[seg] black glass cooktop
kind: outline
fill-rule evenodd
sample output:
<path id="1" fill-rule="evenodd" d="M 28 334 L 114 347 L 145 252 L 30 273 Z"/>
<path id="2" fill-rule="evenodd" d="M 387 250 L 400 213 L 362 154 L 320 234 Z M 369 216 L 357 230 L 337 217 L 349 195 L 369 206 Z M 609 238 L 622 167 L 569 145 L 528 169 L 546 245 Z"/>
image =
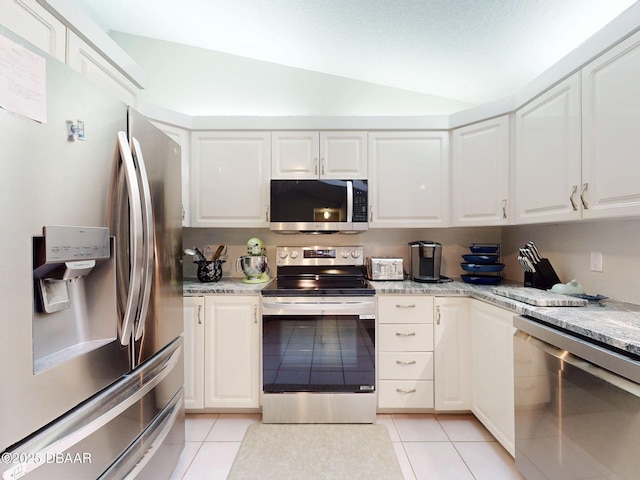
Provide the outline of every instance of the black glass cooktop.
<path id="1" fill-rule="evenodd" d="M 330 275 L 314 275 L 286 276 L 277 275 L 279 276 L 260 292 L 265 296 L 297 296 L 301 295 L 344 296 L 356 296 L 375 295 L 375 290 L 364 277 L 354 276 Z"/>

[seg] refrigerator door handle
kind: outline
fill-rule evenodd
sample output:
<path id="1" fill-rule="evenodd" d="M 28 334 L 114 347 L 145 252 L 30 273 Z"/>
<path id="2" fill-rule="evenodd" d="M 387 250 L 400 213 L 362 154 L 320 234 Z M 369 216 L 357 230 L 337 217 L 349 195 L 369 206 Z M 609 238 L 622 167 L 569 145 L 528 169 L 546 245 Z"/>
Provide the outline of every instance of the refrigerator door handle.
<path id="1" fill-rule="evenodd" d="M 137 166 L 139 186 L 141 191 L 142 215 L 142 235 L 143 239 L 142 256 L 142 294 L 139 300 L 139 313 L 137 317 L 137 324 L 135 327 L 134 339 L 137 341 L 142 337 L 144 330 L 146 316 L 148 311 L 153 277 L 154 263 L 154 246 L 155 242 L 154 233 L 154 221 L 150 186 L 141 147 L 137 139 L 132 137 L 131 145 L 133 156 Z"/>
<path id="2" fill-rule="evenodd" d="M 129 199 L 130 231 L 130 265 L 129 284 L 120 332 L 122 345 L 129 345 L 138 309 L 142 278 L 142 250 L 143 246 L 141 197 L 133 158 L 125 132 L 119 131 L 118 136 L 118 143 L 125 176 Z"/>

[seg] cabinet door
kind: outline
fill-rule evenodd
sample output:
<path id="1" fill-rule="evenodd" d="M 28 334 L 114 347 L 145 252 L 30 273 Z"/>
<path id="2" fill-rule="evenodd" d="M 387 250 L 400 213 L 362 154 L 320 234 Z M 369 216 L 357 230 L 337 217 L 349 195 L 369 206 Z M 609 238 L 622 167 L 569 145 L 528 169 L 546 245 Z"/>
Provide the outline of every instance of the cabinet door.
<path id="1" fill-rule="evenodd" d="M 60 61 L 65 62 L 66 27 L 51 14 L 34 1 L 22 0 L 6 0 L 0 3 L 0 15 L 2 25 L 42 50 Z"/>
<path id="2" fill-rule="evenodd" d="M 259 132 L 194 132 L 192 136 L 192 144 L 191 148 L 192 160 L 190 172 L 192 227 L 216 227 L 265 228 L 269 226 L 268 217 L 269 194 L 270 134 Z"/>
<path id="3" fill-rule="evenodd" d="M 189 186 L 189 167 L 190 135 L 188 130 L 182 129 L 174 126 L 159 122 L 153 121 L 152 123 L 161 130 L 179 145 L 181 149 L 181 167 L 182 189 L 182 223 L 183 227 L 190 227 Z"/>
<path id="4" fill-rule="evenodd" d="M 369 134 L 369 185 L 370 227 L 394 228 L 401 227 L 447 227 L 448 211 L 448 188 L 449 182 L 448 169 L 448 132 L 382 132 Z"/>
<path id="5" fill-rule="evenodd" d="M 530 223 L 552 221 L 577 220 L 581 218 L 579 191 L 581 183 L 581 155 L 580 98 L 580 74 L 576 73 L 516 112 L 516 142 L 515 181 L 516 223 Z"/>
<path id="6" fill-rule="evenodd" d="M 319 132 L 291 131 L 293 132 L 273 132 L 271 135 L 271 179 L 318 179 L 319 171 Z"/>
<path id="7" fill-rule="evenodd" d="M 103 57 L 85 42 L 72 32 L 68 30 L 67 39 L 67 64 L 72 68 L 88 78 L 107 91 L 124 102 L 128 105 L 135 106 L 135 101 L 138 91 L 137 87 Z"/>
<path id="8" fill-rule="evenodd" d="M 435 407 L 437 411 L 461 411 L 470 409 L 470 370 L 469 347 L 470 343 L 469 298 L 435 298 L 435 344 L 434 348 L 435 368 Z"/>
<path id="9" fill-rule="evenodd" d="M 583 218 L 602 218 L 618 216 L 636 216 L 640 214 L 640 116 L 637 109 L 640 104 L 640 34 L 636 34 L 612 49 L 585 67 L 582 72 L 583 86 L 583 109 L 582 113 L 583 127 L 583 163 L 582 178 Z"/>
<path id="10" fill-rule="evenodd" d="M 367 143 L 367 132 L 320 132 L 320 177 L 330 179 L 367 179 L 368 166 Z"/>
<path id="11" fill-rule="evenodd" d="M 184 337 L 185 405 L 185 409 L 202 409 L 204 406 L 204 297 L 184 297 Z"/>
<path id="12" fill-rule="evenodd" d="M 230 295 L 228 296 L 209 296 L 205 298 L 205 353 L 204 357 L 205 373 L 205 393 L 204 408 L 258 408 L 259 404 L 260 378 L 259 374 L 260 362 L 260 331 L 258 306 L 259 297 Z"/>
<path id="13" fill-rule="evenodd" d="M 513 313 L 477 300 L 471 300 L 471 345 L 472 411 L 476 416 L 513 457 L 514 453 L 514 388 L 513 365 L 513 336 L 515 329 L 512 325 Z"/>
<path id="14" fill-rule="evenodd" d="M 456 226 L 478 226 L 507 224 L 508 220 L 507 214 L 509 191 L 509 115 L 453 130 L 452 161 L 452 223 Z"/>

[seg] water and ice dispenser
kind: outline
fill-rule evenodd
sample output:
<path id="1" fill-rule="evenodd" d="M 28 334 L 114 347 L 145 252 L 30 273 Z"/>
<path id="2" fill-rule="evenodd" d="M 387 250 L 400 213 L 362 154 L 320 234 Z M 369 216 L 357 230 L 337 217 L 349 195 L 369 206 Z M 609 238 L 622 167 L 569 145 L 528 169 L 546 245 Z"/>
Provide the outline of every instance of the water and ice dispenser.
<path id="1" fill-rule="evenodd" d="M 114 238 L 110 237 L 108 227 L 44 226 L 42 236 L 33 237 L 34 310 L 33 320 L 34 373 L 42 371 L 114 340 L 117 336 L 117 322 L 115 280 Z"/>

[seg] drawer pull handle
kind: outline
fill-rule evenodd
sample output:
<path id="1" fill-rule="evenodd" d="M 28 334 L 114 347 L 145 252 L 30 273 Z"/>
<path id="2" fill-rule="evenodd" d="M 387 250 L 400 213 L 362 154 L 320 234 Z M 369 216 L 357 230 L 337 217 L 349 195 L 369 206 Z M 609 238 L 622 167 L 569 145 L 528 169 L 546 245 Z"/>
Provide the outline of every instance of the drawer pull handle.
<path id="1" fill-rule="evenodd" d="M 417 362 L 413 360 L 411 361 L 396 360 L 396 364 L 406 366 L 411 365 L 415 365 L 416 363 Z"/>
<path id="2" fill-rule="evenodd" d="M 396 304 L 396 308 L 405 309 L 412 308 L 416 308 L 416 305 L 414 304 L 408 305 L 404 305 Z"/>
<path id="3" fill-rule="evenodd" d="M 415 388 L 411 389 L 406 389 L 396 388 L 396 391 L 397 393 L 406 394 L 416 393 L 416 389 Z"/>
<path id="4" fill-rule="evenodd" d="M 416 333 L 414 332 L 408 333 L 396 332 L 396 336 L 401 337 L 409 337 L 416 336 Z"/>

